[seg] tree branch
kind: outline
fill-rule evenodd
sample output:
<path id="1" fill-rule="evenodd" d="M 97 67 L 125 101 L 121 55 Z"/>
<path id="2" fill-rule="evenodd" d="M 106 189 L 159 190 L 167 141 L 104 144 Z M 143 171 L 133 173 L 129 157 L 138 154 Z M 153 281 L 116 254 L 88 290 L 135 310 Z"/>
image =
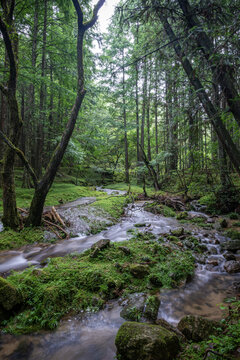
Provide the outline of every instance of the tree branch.
<path id="1" fill-rule="evenodd" d="M 103 5 L 105 1 L 106 0 L 99 0 L 97 4 L 94 6 L 93 13 L 91 20 L 87 21 L 89 22 L 84 23 L 84 26 L 85 30 L 86 30 L 92 27 L 96 22 L 98 18 L 98 12 Z"/>
<path id="2" fill-rule="evenodd" d="M 23 152 L 12 143 L 0 129 L 0 135 L 5 143 L 13 150 L 14 150 L 19 157 L 23 162 L 27 170 L 32 178 L 34 185 L 35 189 L 36 188 L 38 184 L 38 180 L 36 175 L 33 169 L 28 161 L 25 156 Z"/>
<path id="3" fill-rule="evenodd" d="M 79 25 L 83 25 L 83 13 L 78 0 L 72 0 L 72 2 L 75 8 L 78 18 Z"/>

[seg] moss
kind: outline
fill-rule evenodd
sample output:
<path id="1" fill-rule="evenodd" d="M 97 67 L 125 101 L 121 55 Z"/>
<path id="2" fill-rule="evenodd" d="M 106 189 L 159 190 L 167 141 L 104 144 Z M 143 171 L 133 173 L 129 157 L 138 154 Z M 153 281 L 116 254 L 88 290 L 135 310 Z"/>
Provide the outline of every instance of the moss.
<path id="1" fill-rule="evenodd" d="M 104 211 L 112 217 L 112 219 L 116 220 L 120 218 L 123 214 L 124 212 L 124 208 L 127 204 L 129 199 L 124 196 L 108 196 L 105 198 L 101 199 L 97 201 L 93 204 L 91 205 Z"/>
<path id="2" fill-rule="evenodd" d="M 232 220 L 236 220 L 239 219 L 239 215 L 236 213 L 234 212 L 229 214 L 229 218 Z"/>
<path id="3" fill-rule="evenodd" d="M 147 211 L 151 212 L 155 214 L 160 214 L 166 217 L 175 217 L 176 215 L 175 211 L 171 208 L 165 205 L 159 204 L 158 202 L 155 202 L 148 204 L 144 206 L 144 209 Z"/>
<path id="4" fill-rule="evenodd" d="M 11 284 L 23 294 L 25 311 L 9 320 L 4 331 L 19 333 L 32 331 L 43 328 L 54 328 L 62 316 L 67 313 L 90 309 L 97 310 L 106 301 L 129 293 L 145 291 L 153 274 L 158 277 L 158 281 L 151 287 L 158 289 L 160 282 L 164 287 L 172 286 L 170 274 L 175 273 L 174 285 L 194 271 L 194 260 L 190 253 L 177 251 L 170 253 L 166 247 L 153 241 L 147 243 L 141 239 L 145 236 L 143 232 L 142 236 L 133 237 L 131 241 L 112 244 L 107 248 L 102 249 L 96 257 L 91 257 L 92 249 L 80 254 L 69 255 L 62 258 L 51 258 L 47 267 L 42 270 L 38 270 L 30 268 L 20 273 L 13 273 L 8 279 Z M 137 264 L 145 269 L 141 278 L 136 277 L 130 270 L 130 264 Z M 128 254 L 118 248 L 126 245 L 130 251 Z M 147 260 L 147 265 L 142 265 L 143 259 Z"/>
<path id="5" fill-rule="evenodd" d="M 22 298 L 18 290 L 11 284 L 6 280 L 0 277 L 0 304 L 3 308 L 7 310 L 11 310 L 14 306 L 22 302 Z"/>
<path id="6" fill-rule="evenodd" d="M 189 214 L 185 211 L 183 212 L 181 212 L 177 214 L 176 219 L 179 220 L 187 219 L 188 215 Z"/>
<path id="7" fill-rule="evenodd" d="M 2 232 L 0 232 L 0 250 L 4 250 L 18 248 L 22 246 L 27 244 L 40 243 L 44 241 L 44 233 L 43 229 L 39 228 L 26 228 L 20 231 L 9 230 L 5 230 Z"/>

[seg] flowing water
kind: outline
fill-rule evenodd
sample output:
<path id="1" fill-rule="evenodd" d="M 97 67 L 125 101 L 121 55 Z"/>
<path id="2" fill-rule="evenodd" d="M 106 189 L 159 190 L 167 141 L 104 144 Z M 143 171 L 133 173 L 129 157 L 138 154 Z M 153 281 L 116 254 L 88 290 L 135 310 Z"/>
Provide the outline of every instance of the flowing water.
<path id="1" fill-rule="evenodd" d="M 14 336 L 6 335 L 1 337 L 0 344 L 0 359 L 17 360 L 51 360 L 88 360 L 113 360 L 115 356 L 115 349 L 114 340 L 119 327 L 124 321 L 120 316 L 121 307 L 117 301 L 110 301 L 104 309 L 94 314 L 81 314 L 77 317 L 63 319 L 56 331 L 52 332 L 43 332 L 32 335 Z M 183 315 L 192 314 L 205 316 L 211 319 L 217 319 L 221 317 L 221 311 L 218 305 L 227 297 L 234 296 L 233 281 L 240 281 L 240 273 L 231 275 L 226 273 L 223 266 L 225 260 L 220 250 L 220 243 L 226 240 L 214 230 L 200 230 L 191 225 L 186 225 L 199 240 L 207 246 L 209 254 L 206 263 L 197 264 L 194 278 L 182 288 L 164 291 L 161 294 L 161 303 L 158 316 L 175 325 Z M 107 238 L 114 242 L 126 240 L 130 237 L 128 230 L 132 229 L 136 224 L 141 224 L 140 230 L 148 230 L 157 235 L 166 233 L 181 226 L 176 219 L 153 214 L 143 210 L 143 201 L 128 206 L 124 216 L 121 221 L 98 234 L 88 236 L 83 233 L 77 237 L 62 241 L 56 244 L 43 247 L 37 246 L 28 246 L 19 251 L 10 251 L 2 253 L 0 257 L 0 271 L 4 276 L 12 269 L 22 269 L 32 264 L 40 266 L 41 262 L 49 257 L 62 256 L 69 253 L 83 251 L 102 238 Z M 64 205 L 66 211 L 70 211 L 68 206 Z"/>

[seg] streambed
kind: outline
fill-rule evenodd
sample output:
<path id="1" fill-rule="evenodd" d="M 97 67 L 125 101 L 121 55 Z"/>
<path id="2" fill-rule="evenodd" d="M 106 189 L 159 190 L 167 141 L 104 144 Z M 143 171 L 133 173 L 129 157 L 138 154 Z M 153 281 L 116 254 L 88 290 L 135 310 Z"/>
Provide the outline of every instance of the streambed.
<path id="1" fill-rule="evenodd" d="M 115 355 L 114 339 L 119 327 L 125 320 L 120 317 L 121 306 L 117 300 L 109 302 L 105 308 L 97 313 L 83 314 L 62 320 L 57 330 L 52 332 L 42 332 L 38 334 L 17 336 L 5 335 L 1 337 L 0 352 L 0 359 L 18 360 L 23 359 L 44 359 L 73 360 L 113 360 Z M 215 230 L 199 230 L 195 226 L 187 224 L 185 228 L 192 231 L 192 234 L 205 244 L 212 254 L 208 258 L 218 260 L 218 266 L 212 266 L 211 261 L 207 264 L 197 264 L 194 278 L 182 288 L 161 291 L 161 304 L 158 317 L 163 318 L 175 325 L 183 315 L 190 314 L 202 315 L 212 319 L 217 319 L 221 317 L 221 311 L 218 305 L 226 298 L 234 295 L 233 283 L 240 280 L 240 274 L 226 274 L 223 265 L 225 260 L 220 250 L 220 243 L 226 240 Z M 143 225 L 138 230 L 148 230 L 157 235 L 167 233 L 172 229 L 178 228 L 183 225 L 173 218 L 167 218 L 144 211 L 143 207 L 144 201 L 128 205 L 124 216 L 118 224 L 112 226 L 98 234 L 87 236 L 83 233 L 77 237 L 62 241 L 56 244 L 44 247 L 31 246 L 19 251 L 9 251 L 2 254 L 2 260 L 0 264 L 0 272 L 5 273 L 12 269 L 21 269 L 29 265 L 29 263 L 38 265 L 44 260 L 50 257 L 59 256 L 74 252 L 82 252 L 101 238 L 107 238 L 114 242 L 126 240 L 132 236 L 127 232 L 137 224 Z M 69 211 L 65 204 L 65 211 Z"/>

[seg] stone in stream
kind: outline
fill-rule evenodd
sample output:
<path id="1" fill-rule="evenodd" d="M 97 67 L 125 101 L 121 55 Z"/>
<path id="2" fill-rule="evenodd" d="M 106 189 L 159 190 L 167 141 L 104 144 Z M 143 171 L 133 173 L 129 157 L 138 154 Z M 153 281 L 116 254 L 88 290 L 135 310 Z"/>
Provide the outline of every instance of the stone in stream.
<path id="1" fill-rule="evenodd" d="M 224 269 L 229 273 L 235 273 L 240 272 L 240 261 L 230 260 L 231 261 L 226 261 L 224 265 Z"/>
<path id="2" fill-rule="evenodd" d="M 220 323 L 215 321 L 204 318 L 200 316 L 187 315 L 181 319 L 177 326 L 178 330 L 189 340 L 191 340 L 197 342 L 201 341 L 206 340 L 208 339 L 210 335 L 217 334 L 217 328 L 221 327 Z"/>
<path id="3" fill-rule="evenodd" d="M 118 331 L 115 341 L 117 349 L 117 358 L 123 360 L 170 360 L 175 358 L 180 349 L 180 345 L 179 340 L 176 334 L 159 325 L 131 322 L 124 322 Z"/>
<path id="4" fill-rule="evenodd" d="M 102 239 L 98 241 L 91 246 L 91 249 L 93 249 L 93 251 L 91 255 L 92 258 L 98 257 L 97 256 L 101 250 L 102 250 L 110 246 L 110 240 L 108 239 Z"/>
<path id="5" fill-rule="evenodd" d="M 122 251 L 124 254 L 129 255 L 130 255 L 131 252 L 129 248 L 125 246 L 119 246 L 118 249 Z"/>
<path id="6" fill-rule="evenodd" d="M 182 227 L 174 230 L 170 230 L 171 234 L 176 237 L 180 237 L 180 236 L 184 235 L 184 228 Z"/>
<path id="7" fill-rule="evenodd" d="M 121 317 L 127 320 L 134 321 L 149 322 L 153 322 L 157 319 L 158 311 L 160 305 L 160 301 L 159 297 L 155 295 L 151 296 L 147 296 L 146 294 L 141 293 L 139 294 L 134 294 L 129 296 L 125 301 L 124 307 L 120 314 Z"/>

